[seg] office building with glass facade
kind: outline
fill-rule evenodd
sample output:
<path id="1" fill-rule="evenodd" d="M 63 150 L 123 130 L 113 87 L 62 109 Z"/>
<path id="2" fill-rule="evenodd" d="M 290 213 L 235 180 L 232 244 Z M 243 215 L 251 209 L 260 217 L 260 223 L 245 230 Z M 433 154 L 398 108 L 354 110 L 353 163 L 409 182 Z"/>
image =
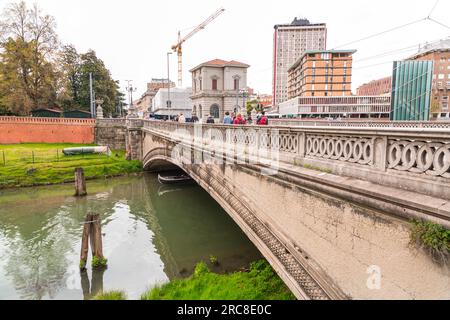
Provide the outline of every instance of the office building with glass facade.
<path id="1" fill-rule="evenodd" d="M 391 111 L 391 120 L 398 121 L 428 121 L 430 118 L 430 110 L 432 90 L 433 61 L 395 61 L 393 67 L 392 88 Z"/>

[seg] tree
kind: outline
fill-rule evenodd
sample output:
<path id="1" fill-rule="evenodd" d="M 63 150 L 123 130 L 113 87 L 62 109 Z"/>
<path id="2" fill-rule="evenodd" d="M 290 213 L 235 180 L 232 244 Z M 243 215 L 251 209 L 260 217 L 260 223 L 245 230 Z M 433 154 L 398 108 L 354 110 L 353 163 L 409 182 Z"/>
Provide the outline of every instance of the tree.
<path id="1" fill-rule="evenodd" d="M 28 8 L 24 1 L 7 5 L 0 18 L 0 113 L 10 112 L 20 115 L 28 115 L 34 109 L 41 107 L 61 106 L 66 110 L 80 109 L 90 111 L 90 95 L 89 74 L 92 73 L 94 82 L 94 90 L 97 99 L 102 99 L 105 115 L 118 115 L 117 107 L 124 101 L 124 96 L 119 90 L 119 85 L 111 76 L 103 61 L 97 57 L 95 51 L 90 50 L 84 54 L 79 54 L 73 45 L 60 46 L 56 32 L 56 23 L 54 18 L 41 12 L 37 5 Z"/>
<path id="2" fill-rule="evenodd" d="M 117 113 L 117 108 L 118 102 L 122 101 L 123 95 L 119 95 L 119 85 L 111 76 L 110 71 L 105 66 L 104 62 L 96 56 L 96 52 L 90 49 L 87 53 L 80 55 L 81 64 L 79 77 L 80 81 L 79 101 L 82 108 L 89 110 L 90 102 L 89 79 L 89 74 L 92 73 L 93 81 L 93 87 L 96 99 L 104 100 L 102 105 L 105 115 L 113 115 Z"/>
<path id="3" fill-rule="evenodd" d="M 1 17 L 0 26 L 1 56 L 0 54 L 0 76 L 2 80 L 0 89 L 4 102 L 12 112 L 22 115 L 27 115 L 30 110 L 43 106 L 52 106 L 56 104 L 57 86 L 57 74 L 52 63 L 58 48 L 58 42 L 55 30 L 56 24 L 53 17 L 42 14 L 36 4 L 30 10 L 23 1 L 19 3 L 13 3 L 6 7 Z"/>
<path id="4" fill-rule="evenodd" d="M 67 110 L 70 109 L 82 109 L 82 103 L 80 99 L 80 94 L 82 90 L 81 85 L 81 58 L 77 51 L 73 45 L 64 45 L 59 53 L 58 62 L 60 78 L 60 91 L 58 95 L 58 104 Z"/>

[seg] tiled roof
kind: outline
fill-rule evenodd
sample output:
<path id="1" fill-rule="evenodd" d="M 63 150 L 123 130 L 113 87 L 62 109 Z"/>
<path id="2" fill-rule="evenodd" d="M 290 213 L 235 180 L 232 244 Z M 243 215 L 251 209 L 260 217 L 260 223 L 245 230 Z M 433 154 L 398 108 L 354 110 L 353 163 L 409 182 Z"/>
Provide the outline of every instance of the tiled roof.
<path id="1" fill-rule="evenodd" d="M 249 65 L 235 60 L 227 61 L 220 59 L 216 59 L 209 61 L 205 62 L 190 70 L 191 72 L 198 69 L 202 67 L 210 66 L 215 67 L 241 67 L 246 68 L 250 67 Z"/>

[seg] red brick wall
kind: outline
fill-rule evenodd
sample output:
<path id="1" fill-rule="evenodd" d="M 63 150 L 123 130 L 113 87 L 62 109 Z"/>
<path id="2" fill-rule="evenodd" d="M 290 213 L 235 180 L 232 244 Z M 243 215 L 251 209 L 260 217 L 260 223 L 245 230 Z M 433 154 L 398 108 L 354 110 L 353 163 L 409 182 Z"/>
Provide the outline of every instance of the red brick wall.
<path id="1" fill-rule="evenodd" d="M 94 143 L 94 134 L 95 120 L 91 119 L 75 119 L 43 118 L 7 117 L 0 117 L 0 144 L 33 143 Z"/>

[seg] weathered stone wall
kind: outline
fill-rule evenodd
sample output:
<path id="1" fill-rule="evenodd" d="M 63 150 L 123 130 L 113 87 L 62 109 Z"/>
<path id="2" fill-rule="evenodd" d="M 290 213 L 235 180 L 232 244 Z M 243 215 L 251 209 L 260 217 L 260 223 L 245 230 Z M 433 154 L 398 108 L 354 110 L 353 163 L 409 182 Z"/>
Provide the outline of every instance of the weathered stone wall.
<path id="1" fill-rule="evenodd" d="M 97 120 L 95 128 L 95 143 L 99 145 L 106 146 L 110 147 L 113 150 L 126 150 L 126 141 L 127 129 L 124 121 L 113 122 L 105 120 Z"/>
<path id="2" fill-rule="evenodd" d="M 173 162 L 181 167 L 218 201 L 272 264 L 283 279 L 299 298 L 304 296 L 303 289 L 309 298 L 323 298 L 323 289 L 330 298 L 373 299 L 450 299 L 450 269 L 448 265 L 437 263 L 423 251 L 410 244 L 410 221 L 388 214 L 380 209 L 370 209 L 356 201 L 350 201 L 337 196 L 338 192 L 323 192 L 286 178 L 285 171 L 269 176 L 261 174 L 257 166 L 245 165 L 191 165 L 180 163 L 173 155 L 175 144 L 145 131 L 143 139 L 143 161 L 145 167 L 155 169 L 159 166 L 164 167 L 164 162 Z M 190 147 L 180 149 L 184 159 L 193 159 L 194 154 Z M 320 176 L 326 173 L 315 172 Z"/>
<path id="3" fill-rule="evenodd" d="M 0 117 L 0 144 L 36 143 L 72 143 L 89 144 L 94 142 L 94 130 L 95 120 L 88 119 L 44 118 L 20 117 Z"/>
<path id="4" fill-rule="evenodd" d="M 436 263 L 424 252 L 410 245 L 410 222 L 390 216 L 380 211 L 371 210 L 331 196 L 316 192 L 272 178 L 241 170 L 236 167 L 226 167 L 225 176 L 236 188 L 236 192 L 243 194 L 254 211 L 275 230 L 285 236 L 288 242 L 299 248 L 330 277 L 345 294 L 354 299 L 450 299 L 450 268 Z M 379 289 L 367 285 L 375 276 L 378 269 L 380 272 L 381 280 Z"/>
<path id="5" fill-rule="evenodd" d="M 128 127 L 127 132 L 126 138 L 126 142 L 127 160 L 137 160 L 142 161 L 142 147 L 143 139 L 142 137 L 144 133 L 138 128 L 134 128 Z"/>

